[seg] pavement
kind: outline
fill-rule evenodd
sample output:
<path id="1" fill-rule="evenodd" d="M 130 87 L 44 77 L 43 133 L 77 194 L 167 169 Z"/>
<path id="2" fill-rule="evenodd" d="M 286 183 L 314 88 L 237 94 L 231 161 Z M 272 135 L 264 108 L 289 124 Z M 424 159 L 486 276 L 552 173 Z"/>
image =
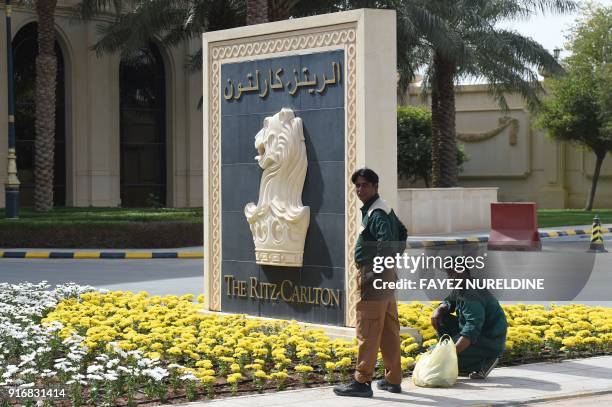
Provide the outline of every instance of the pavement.
<path id="1" fill-rule="evenodd" d="M 592 358 L 530 364 L 518 366 L 496 368 L 486 380 L 472 380 L 461 377 L 452 388 L 420 388 L 415 386 L 409 377 L 402 382 L 403 393 L 398 394 L 388 393 L 374 388 L 374 397 L 370 399 L 334 396 L 331 386 L 233 397 L 181 404 L 181 406 L 198 407 L 266 407 L 283 406 L 306 407 L 314 406 L 318 407 L 403 406 L 513 406 L 517 405 L 550 406 L 599 406 L 612 405 L 612 356 L 601 356 Z"/>

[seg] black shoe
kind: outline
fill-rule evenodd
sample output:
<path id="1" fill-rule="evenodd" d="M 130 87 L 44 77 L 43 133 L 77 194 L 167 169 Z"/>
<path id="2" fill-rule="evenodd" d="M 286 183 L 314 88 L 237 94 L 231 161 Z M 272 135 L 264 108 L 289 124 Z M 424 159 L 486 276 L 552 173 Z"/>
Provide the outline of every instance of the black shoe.
<path id="1" fill-rule="evenodd" d="M 363 397 L 369 398 L 373 396 L 373 392 L 371 386 L 371 382 L 361 383 L 353 379 L 351 383 L 346 384 L 342 384 L 335 386 L 333 390 L 336 395 L 340 396 Z"/>
<path id="2" fill-rule="evenodd" d="M 392 393 L 401 393 L 401 385 L 399 384 L 393 384 L 389 383 L 386 379 L 382 379 L 377 382 L 377 388 L 381 390 L 385 390 Z"/>
<path id="3" fill-rule="evenodd" d="M 480 370 L 472 372 L 469 374 L 469 378 L 472 379 L 485 379 L 497 364 L 499 362 L 499 358 L 493 358 L 495 359 L 490 359 L 485 361 L 482 366 Z"/>

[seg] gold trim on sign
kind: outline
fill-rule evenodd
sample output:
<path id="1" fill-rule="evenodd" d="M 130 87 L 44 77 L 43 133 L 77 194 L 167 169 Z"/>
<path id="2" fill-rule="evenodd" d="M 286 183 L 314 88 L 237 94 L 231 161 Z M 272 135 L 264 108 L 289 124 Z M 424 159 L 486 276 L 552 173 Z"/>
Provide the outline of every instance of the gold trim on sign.
<path id="1" fill-rule="evenodd" d="M 345 274 L 349 280 L 345 317 L 345 325 L 355 326 L 355 304 L 359 297 L 356 278 L 357 271 L 350 250 L 355 245 L 358 219 L 357 214 L 356 197 L 351 192 L 350 176 L 356 167 L 356 48 L 355 43 L 356 31 L 353 27 L 312 33 L 295 35 L 284 38 L 263 39 L 244 43 L 211 47 L 209 66 L 211 74 L 209 96 L 209 111 L 210 115 L 208 148 L 209 152 L 209 202 L 206 203 L 210 209 L 208 242 L 211 248 L 208 260 L 211 269 L 206 271 L 210 288 L 209 309 L 217 311 L 221 311 L 221 270 L 220 165 L 221 160 L 220 141 L 220 66 L 224 60 L 236 58 L 266 55 L 290 51 L 299 51 L 339 45 L 345 46 L 345 61 L 347 72 L 347 104 L 344 109 L 347 121 L 346 150 L 345 204 L 347 209 L 345 220 L 348 232 L 345 265 L 348 269 Z"/>
<path id="2" fill-rule="evenodd" d="M 359 219 L 357 215 L 357 206 L 356 197 L 352 190 L 351 176 L 356 169 L 357 144 L 356 139 L 357 126 L 356 119 L 356 46 L 354 42 L 348 45 L 346 58 L 347 74 L 348 81 L 346 114 L 347 120 L 347 156 L 345 182 L 346 217 L 347 227 L 347 242 L 345 249 L 347 258 L 345 276 L 348 280 L 348 292 L 346 296 L 347 302 L 345 313 L 345 326 L 356 326 L 356 305 L 359 300 L 360 294 L 359 288 L 357 283 L 358 271 L 352 254 L 352 250 L 355 246 L 357 237 L 357 226 L 359 223 Z"/>

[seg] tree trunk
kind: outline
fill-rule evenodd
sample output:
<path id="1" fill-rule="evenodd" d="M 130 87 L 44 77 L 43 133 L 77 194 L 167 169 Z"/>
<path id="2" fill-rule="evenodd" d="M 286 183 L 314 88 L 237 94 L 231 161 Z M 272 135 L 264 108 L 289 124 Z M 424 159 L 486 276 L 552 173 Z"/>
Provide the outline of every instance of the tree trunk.
<path id="1" fill-rule="evenodd" d="M 54 155 L 55 135 L 55 101 L 57 62 L 54 49 L 55 43 L 54 15 L 57 0 L 36 0 L 36 11 L 38 18 L 38 55 L 36 59 L 36 106 L 35 129 L 36 133 L 35 140 L 35 208 L 40 211 L 47 211 L 53 208 Z"/>
<path id="2" fill-rule="evenodd" d="M 246 0 L 246 19 L 247 25 L 251 25 L 264 23 L 268 22 L 268 0 Z"/>
<path id="3" fill-rule="evenodd" d="M 602 164 L 606 155 L 606 150 L 602 153 L 598 152 L 596 154 L 596 162 L 590 191 L 588 199 L 586 204 L 585 211 L 591 211 L 593 207 L 595 194 L 599 176 Z"/>
<path id="4" fill-rule="evenodd" d="M 436 101 L 436 111 L 434 115 L 433 94 L 432 97 L 432 134 L 437 134 L 433 141 L 437 138 L 437 145 L 438 151 L 434 154 L 434 146 L 432 143 L 432 155 L 434 175 L 433 176 L 433 187 L 454 187 L 457 183 L 457 156 L 455 118 L 455 100 L 454 85 L 455 67 L 453 63 L 436 53 L 434 57 L 434 86 L 437 90 Z"/>
<path id="5" fill-rule="evenodd" d="M 436 79 L 436 74 L 434 73 L 432 88 L 431 102 L 432 122 L 432 128 L 431 151 L 432 170 L 431 181 L 433 187 L 438 187 L 440 179 L 440 132 L 439 128 L 440 120 L 439 116 L 440 114 L 439 99 L 438 82 Z"/>

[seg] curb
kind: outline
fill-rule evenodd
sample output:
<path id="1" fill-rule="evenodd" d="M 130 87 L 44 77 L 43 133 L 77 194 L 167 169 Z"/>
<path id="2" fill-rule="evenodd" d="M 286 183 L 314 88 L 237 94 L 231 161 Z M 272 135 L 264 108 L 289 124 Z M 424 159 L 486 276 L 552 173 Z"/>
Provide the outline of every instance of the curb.
<path id="1" fill-rule="evenodd" d="M 92 251 L 58 252 L 48 251 L 0 251 L 0 258 L 27 259 L 124 259 L 198 259 L 203 258 L 203 252 L 154 252 L 132 251 L 114 252 Z"/>
<path id="2" fill-rule="evenodd" d="M 467 244 L 476 243 L 484 243 L 488 242 L 488 237 L 485 236 L 481 237 L 470 237 L 458 239 L 434 240 L 408 241 L 407 244 L 407 248 L 418 248 L 442 246 Z M 540 238 L 554 238 L 571 236 L 582 235 L 591 235 L 591 229 L 568 229 L 566 230 L 551 231 L 543 232 L 539 232 Z M 601 227 L 601 233 L 609 233 L 612 229 Z"/>
<path id="3" fill-rule="evenodd" d="M 570 229 L 568 230 L 564 230 L 544 232 L 539 232 L 540 238 L 550 238 L 570 236 L 579 235 L 591 235 L 591 229 Z M 611 229 L 603 227 L 600 229 L 602 233 L 610 233 Z"/>
<path id="4" fill-rule="evenodd" d="M 203 252 L 155 252 L 133 251 L 114 252 L 94 251 L 57 252 L 49 251 L 12 251 L 0 251 L 0 258 L 53 259 L 165 259 L 199 259 L 203 258 Z M 408 241 L 406 248 L 419 248 L 482 243 L 488 242 L 488 237 L 484 236 L 480 237 L 470 237 L 457 239 L 435 240 Z M 564 230 L 541 232 L 538 233 L 541 238 L 552 238 L 591 234 L 591 229 L 568 229 Z M 601 227 L 601 233 L 609 233 L 612 229 Z"/>
<path id="5" fill-rule="evenodd" d="M 408 241 L 406 248 L 419 248 L 439 246 L 458 245 L 462 244 L 466 244 L 481 243 L 488 242 L 488 237 L 470 237 L 466 238 L 457 239 L 437 240 Z"/>

